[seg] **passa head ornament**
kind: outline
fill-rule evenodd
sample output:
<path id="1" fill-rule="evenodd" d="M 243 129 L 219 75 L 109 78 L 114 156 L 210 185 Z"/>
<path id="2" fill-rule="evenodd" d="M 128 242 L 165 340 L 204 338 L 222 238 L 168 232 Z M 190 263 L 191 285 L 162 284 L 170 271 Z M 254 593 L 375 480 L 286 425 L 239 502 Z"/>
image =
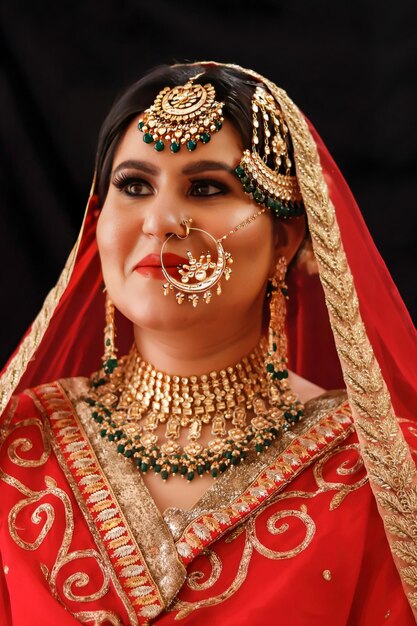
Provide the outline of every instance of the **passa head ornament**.
<path id="1" fill-rule="evenodd" d="M 251 150 L 246 149 L 239 165 L 235 171 L 241 182 L 246 193 L 251 195 L 256 202 L 270 209 L 277 217 L 286 218 L 300 216 L 305 212 L 297 178 L 293 173 L 294 167 L 289 151 L 290 143 L 289 131 L 284 119 L 281 109 L 274 97 L 264 86 L 258 86 L 255 90 L 252 101 L 252 141 Z"/>
<path id="2" fill-rule="evenodd" d="M 189 151 L 194 151 L 199 140 L 204 144 L 210 141 L 212 133 L 220 130 L 224 119 L 222 113 L 223 102 L 216 102 L 214 87 L 209 83 L 203 85 L 193 83 L 202 74 L 198 74 L 189 80 L 186 84 L 173 87 L 166 87 L 159 92 L 154 102 L 144 113 L 138 127 L 143 134 L 143 139 L 145 143 L 154 145 L 155 150 L 160 151 L 165 150 L 165 142 L 169 143 L 172 152 L 177 153 L 184 144 Z"/>

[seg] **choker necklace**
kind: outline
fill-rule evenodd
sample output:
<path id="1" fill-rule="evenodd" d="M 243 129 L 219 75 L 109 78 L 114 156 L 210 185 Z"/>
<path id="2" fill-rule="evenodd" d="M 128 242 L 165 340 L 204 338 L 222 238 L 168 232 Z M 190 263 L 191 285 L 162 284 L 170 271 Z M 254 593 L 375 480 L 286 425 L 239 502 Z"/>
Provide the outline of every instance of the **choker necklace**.
<path id="1" fill-rule="evenodd" d="M 288 372 L 284 368 L 277 375 L 269 363 L 266 341 L 262 340 L 258 347 L 236 365 L 206 375 L 182 377 L 159 372 L 141 358 L 134 346 L 128 355 L 119 360 L 117 367 L 110 374 L 101 369 L 90 378 L 90 394 L 83 399 L 91 408 L 91 416 L 100 426 L 100 435 L 115 443 L 118 452 L 131 459 L 142 473 L 152 470 L 166 480 L 172 475 L 178 474 L 190 481 L 197 475 L 209 473 L 215 478 L 229 467 L 240 463 L 252 449 L 259 454 L 265 449 L 282 433 L 298 422 L 303 415 L 303 406 L 288 386 Z M 199 440 L 203 432 L 210 432 L 212 437 L 204 447 Z M 187 429 L 187 442 L 182 446 L 178 441 Z"/>

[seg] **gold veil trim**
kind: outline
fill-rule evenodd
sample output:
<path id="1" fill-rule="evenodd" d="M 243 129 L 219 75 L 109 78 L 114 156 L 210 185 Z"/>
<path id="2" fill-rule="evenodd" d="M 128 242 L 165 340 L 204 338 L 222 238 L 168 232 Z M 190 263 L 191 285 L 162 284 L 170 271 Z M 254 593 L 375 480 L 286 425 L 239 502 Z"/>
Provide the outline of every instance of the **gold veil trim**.
<path id="1" fill-rule="evenodd" d="M 302 114 L 283 90 L 256 72 L 231 64 L 221 64 L 214 62 L 200 62 L 192 65 L 222 65 L 244 72 L 265 84 L 280 104 L 292 138 L 298 180 L 306 210 L 314 251 L 335 341 L 360 442 L 365 465 L 384 525 L 388 541 L 413 613 L 417 619 L 417 471 L 393 410 L 390 396 L 361 318 L 356 291 L 341 239 L 334 207 L 330 200 L 320 163 L 317 148 Z M 4 409 L 44 336 L 56 307 L 70 280 L 83 230 L 82 226 L 77 242 L 56 285 L 49 294 L 29 333 L 10 362 L 0 381 L 0 412 Z M 93 180 L 92 194 L 96 185 Z"/>

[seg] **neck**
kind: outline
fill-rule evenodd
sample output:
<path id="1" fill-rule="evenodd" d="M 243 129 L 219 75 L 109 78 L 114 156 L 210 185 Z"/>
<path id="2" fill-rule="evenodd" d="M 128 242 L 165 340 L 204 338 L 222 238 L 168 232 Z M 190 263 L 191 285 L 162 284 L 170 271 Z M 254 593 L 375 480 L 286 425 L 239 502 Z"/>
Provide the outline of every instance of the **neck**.
<path id="1" fill-rule="evenodd" d="M 236 363 L 244 356 L 248 354 L 258 345 L 262 335 L 262 326 L 261 315 L 255 324 L 252 314 L 234 325 L 207 320 L 202 328 L 199 324 L 194 328 L 190 327 L 174 332 L 167 332 L 144 329 L 134 326 L 134 336 L 137 349 L 142 358 L 149 362 L 157 369 L 164 372 L 181 376 L 199 375 L 223 368 Z"/>

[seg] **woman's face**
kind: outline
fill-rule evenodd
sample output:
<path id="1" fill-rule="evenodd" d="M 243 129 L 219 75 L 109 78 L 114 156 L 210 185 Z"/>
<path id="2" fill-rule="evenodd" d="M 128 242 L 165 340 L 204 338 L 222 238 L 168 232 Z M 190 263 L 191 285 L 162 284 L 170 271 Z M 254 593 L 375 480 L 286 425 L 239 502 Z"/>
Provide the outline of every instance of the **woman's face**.
<path id="1" fill-rule="evenodd" d="M 121 141 L 115 154 L 108 193 L 98 221 L 97 238 L 104 279 L 109 294 L 117 308 L 136 325 L 144 329 L 175 330 L 207 320 L 222 320 L 225 325 L 244 319 L 249 323 L 261 313 L 267 279 L 272 275 L 275 259 L 273 218 L 266 212 L 227 238 L 223 243 L 224 249 L 233 255 L 232 275 L 229 281 L 222 280 L 222 296 L 214 295 L 209 305 L 201 300 L 195 309 L 189 301 L 178 306 L 173 293 L 165 297 L 163 291 L 164 278 L 158 265 L 162 246 L 171 232 L 183 236 L 185 231 L 180 221 L 192 219 L 191 226 L 207 231 L 217 240 L 260 209 L 243 191 L 239 180 L 232 170 L 239 164 L 243 150 L 239 134 L 228 120 L 220 131 L 214 134 L 208 144 L 198 144 L 196 150 L 190 153 L 184 147 L 175 155 L 167 148 L 159 153 L 143 141 L 143 134 L 137 129 L 138 117 L 128 128 Z M 192 231 L 190 237 L 184 240 L 172 236 L 165 250 L 185 258 L 187 249 L 197 258 L 208 251 L 208 241 Z"/>

